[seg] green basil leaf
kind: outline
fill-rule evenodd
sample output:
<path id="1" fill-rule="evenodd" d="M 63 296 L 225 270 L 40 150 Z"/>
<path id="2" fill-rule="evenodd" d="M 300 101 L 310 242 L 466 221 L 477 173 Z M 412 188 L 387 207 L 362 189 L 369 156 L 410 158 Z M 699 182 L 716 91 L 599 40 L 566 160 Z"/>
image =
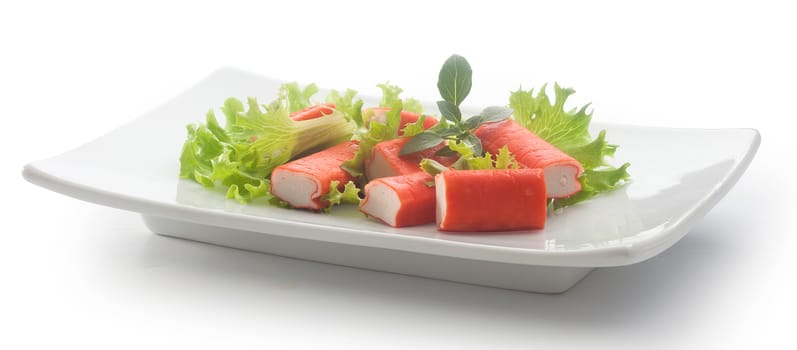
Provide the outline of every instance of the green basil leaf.
<path id="1" fill-rule="evenodd" d="M 441 118 L 438 123 L 429 129 L 428 130 L 439 134 L 439 132 L 444 130 L 448 130 L 450 125 L 446 119 L 445 118 Z"/>
<path id="2" fill-rule="evenodd" d="M 461 129 L 460 131 L 459 128 L 450 128 L 443 130 L 434 132 L 443 138 L 445 138 L 458 135 L 461 133 Z"/>
<path id="3" fill-rule="evenodd" d="M 437 86 L 442 98 L 447 101 L 457 106 L 459 106 L 471 90 L 472 82 L 472 69 L 467 61 L 464 57 L 455 54 L 451 56 L 446 60 L 441 69 L 439 74 Z"/>
<path id="4" fill-rule="evenodd" d="M 438 101 L 437 104 L 439 110 L 440 110 L 442 117 L 457 124 L 461 122 L 461 112 L 458 106 L 450 102 L 446 101 Z"/>
<path id="5" fill-rule="evenodd" d="M 462 141 L 469 147 L 473 150 L 473 154 L 478 157 L 482 156 L 483 152 L 483 148 L 480 139 L 471 133 L 467 133 L 462 137 Z"/>
<path id="6" fill-rule="evenodd" d="M 482 121 L 482 117 L 478 115 L 477 116 L 473 116 L 465 120 L 464 125 L 468 130 L 472 130 L 477 128 L 477 127 L 483 123 Z"/>
<path id="7" fill-rule="evenodd" d="M 399 153 L 399 155 L 406 155 L 437 146 L 443 141 L 442 137 L 428 130 L 424 132 L 413 137 L 402 148 Z"/>
<path id="8" fill-rule="evenodd" d="M 447 157 L 456 156 L 459 154 L 448 147 L 444 147 L 435 152 L 434 156 Z"/>
<path id="9" fill-rule="evenodd" d="M 513 111 L 511 108 L 500 106 L 489 106 L 482 110 L 480 124 L 502 121 L 508 118 L 512 115 Z"/>

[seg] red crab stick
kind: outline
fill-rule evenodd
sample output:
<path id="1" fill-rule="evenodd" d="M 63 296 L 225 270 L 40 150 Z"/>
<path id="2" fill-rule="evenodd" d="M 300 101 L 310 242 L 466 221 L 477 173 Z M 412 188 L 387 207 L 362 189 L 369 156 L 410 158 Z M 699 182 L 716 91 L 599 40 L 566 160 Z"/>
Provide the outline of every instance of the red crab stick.
<path id="1" fill-rule="evenodd" d="M 279 166 L 271 174 L 271 194 L 288 203 L 293 207 L 318 210 L 329 205 L 326 201 L 321 200 L 321 197 L 329 192 L 330 181 L 339 180 L 339 190 L 343 190 L 344 184 L 355 179 L 351 175 L 339 167 L 343 162 L 353 157 L 359 147 L 358 141 L 348 141 L 324 150 Z"/>
<path id="2" fill-rule="evenodd" d="M 516 160 L 524 167 L 544 169 L 547 193 L 549 197 L 558 198 L 566 197 L 574 194 L 581 190 L 581 185 L 578 178 L 584 169 L 580 163 L 576 160 L 545 141 L 512 119 L 501 122 L 486 124 L 476 130 L 475 134 L 481 141 L 485 151 L 496 154 L 504 145 L 508 146 L 510 152 L 515 155 Z"/>
<path id="3" fill-rule="evenodd" d="M 399 156 L 399 152 L 404 145 L 409 142 L 410 138 L 399 138 L 381 142 L 372 148 L 371 156 L 366 160 L 365 167 L 365 174 L 369 180 L 386 177 L 410 174 L 422 171 L 419 165 L 420 161 L 425 158 L 434 159 L 445 166 L 449 166 L 457 160 L 457 157 L 443 157 L 433 156 L 436 151 L 445 146 L 443 143 L 436 147 L 403 156 Z"/>
<path id="4" fill-rule="evenodd" d="M 440 173 L 435 176 L 436 206 L 436 220 L 438 229 L 445 231 L 499 231 L 533 229 L 542 229 L 545 225 L 547 205 L 544 172 L 540 169 L 506 169 L 504 170 L 453 170 Z"/>
<path id="5" fill-rule="evenodd" d="M 402 110 L 400 113 L 400 119 L 399 136 L 403 135 L 402 130 L 409 124 L 417 122 L 420 119 L 421 115 L 417 113 Z M 369 109 L 374 113 L 367 121 L 375 120 L 385 124 L 387 112 L 392 109 L 388 107 L 377 107 Z M 426 116 L 423 123 L 423 128 L 428 129 L 437 124 L 438 120 L 431 116 Z"/>
<path id="6" fill-rule="evenodd" d="M 301 110 L 294 112 L 289 117 L 295 121 L 301 121 L 305 120 L 314 119 L 326 115 L 332 114 L 337 106 L 333 103 L 325 103 L 311 106 Z"/>
<path id="7" fill-rule="evenodd" d="M 371 181 L 364 187 L 365 199 L 361 202 L 360 211 L 370 217 L 376 218 L 393 227 L 404 227 L 431 223 L 435 222 L 435 189 L 426 185 L 434 179 L 423 171 L 407 175 L 386 177 Z"/>

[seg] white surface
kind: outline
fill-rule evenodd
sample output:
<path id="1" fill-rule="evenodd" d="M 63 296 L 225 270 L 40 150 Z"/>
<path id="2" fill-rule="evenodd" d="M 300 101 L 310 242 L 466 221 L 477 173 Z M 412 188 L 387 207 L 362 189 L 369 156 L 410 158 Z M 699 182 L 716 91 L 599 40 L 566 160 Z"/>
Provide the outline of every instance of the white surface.
<path id="1" fill-rule="evenodd" d="M 795 345 L 789 336 L 795 307 L 794 204 L 792 124 L 796 57 L 791 33 L 797 32 L 788 7 L 759 2 L 752 4 L 582 4 L 540 5 L 526 11 L 492 2 L 493 8 L 459 12 L 464 23 L 501 22 L 496 26 L 464 26 L 453 36 L 450 21 L 434 22 L 451 7 L 396 5 L 392 9 L 346 12 L 338 2 L 308 12 L 309 5 L 263 7 L 230 3 L 221 6 L 71 4 L 32 4 L 22 8 L 0 5 L 0 30 L 3 49 L 0 90 L 6 113 L 3 146 L 7 153 L 2 174 L 13 215 L 6 215 L 2 259 L 2 347 L 80 347 L 84 348 L 162 346 L 278 345 L 299 348 L 403 347 L 474 348 L 501 345 L 507 349 L 534 345 L 685 348 Z M 581 102 L 594 101 L 597 121 L 676 127 L 755 127 L 765 139 L 755 160 L 737 186 L 681 242 L 653 260 L 632 266 L 597 270 L 569 293 L 559 296 L 531 295 L 309 263 L 167 239 L 149 234 L 136 215 L 76 201 L 26 184 L 19 175 L 22 164 L 79 145 L 154 107 L 218 66 L 232 65 L 263 73 L 278 65 L 279 75 L 326 86 L 350 86 L 372 94 L 374 83 L 389 79 L 420 97 L 435 95 L 433 82 L 439 62 L 453 51 L 466 55 L 478 73 L 470 103 L 505 98 L 506 90 L 555 80 L 576 87 Z M 383 50 L 390 46 L 393 37 L 404 55 L 357 55 L 346 45 L 339 55 L 318 59 L 318 52 L 332 52 L 344 42 L 358 40 Z M 304 23 L 322 22 L 334 30 L 316 42 L 316 28 L 283 29 L 294 17 L 300 13 Z M 363 32 L 361 19 L 373 11 L 390 23 Z M 419 13 L 427 26 L 396 26 Z"/>

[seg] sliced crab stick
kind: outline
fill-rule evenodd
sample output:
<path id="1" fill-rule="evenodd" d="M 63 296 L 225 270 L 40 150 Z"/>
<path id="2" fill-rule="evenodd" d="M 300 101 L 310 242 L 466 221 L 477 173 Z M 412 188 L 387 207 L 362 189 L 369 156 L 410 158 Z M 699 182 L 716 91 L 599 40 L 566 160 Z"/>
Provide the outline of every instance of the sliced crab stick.
<path id="1" fill-rule="evenodd" d="M 576 160 L 536 135 L 512 119 L 501 122 L 486 124 L 478 128 L 474 133 L 481 141 L 485 151 L 496 155 L 505 144 L 521 165 L 528 168 L 539 168 L 544 170 L 546 183 L 548 197 L 561 198 L 575 194 L 582 189 L 578 177 L 584 170 L 581 164 Z"/>
<path id="2" fill-rule="evenodd" d="M 386 177 L 410 174 L 422 171 L 419 165 L 420 161 L 424 158 L 432 158 L 445 166 L 449 166 L 457 160 L 457 157 L 445 157 L 433 156 L 436 151 L 445 146 L 444 142 L 436 147 L 410 154 L 399 156 L 399 152 L 404 145 L 409 142 L 410 138 L 399 138 L 381 142 L 374 146 L 371 152 L 371 156 L 365 161 L 365 171 L 366 177 L 370 180 Z"/>
<path id="3" fill-rule="evenodd" d="M 314 119 L 326 115 L 332 114 L 336 106 L 334 103 L 325 103 L 311 106 L 301 110 L 294 112 L 289 117 L 295 121 L 301 121 L 305 120 Z"/>
<path id="4" fill-rule="evenodd" d="M 335 180 L 339 181 L 339 190 L 343 190 L 344 185 L 349 181 L 355 180 L 351 175 L 339 167 L 343 162 L 353 157 L 359 147 L 358 141 L 348 141 L 324 150 L 279 166 L 271 173 L 271 194 L 288 203 L 293 207 L 318 210 L 329 205 L 326 201 L 321 200 L 322 196 L 328 193 L 331 181 Z"/>
<path id="5" fill-rule="evenodd" d="M 436 221 L 438 229 L 445 231 L 501 231 L 531 229 L 541 229 L 545 226 L 547 201 L 544 173 L 541 169 L 503 169 L 501 170 L 455 170 L 442 172 L 435 176 L 436 207 Z"/>
<path id="6" fill-rule="evenodd" d="M 402 130 L 409 124 L 417 122 L 420 119 L 421 115 L 417 113 L 402 110 L 400 113 L 400 118 L 401 120 L 398 134 L 399 136 L 403 135 Z M 368 109 L 374 113 L 367 121 L 375 120 L 385 124 L 386 118 L 386 114 L 392 109 L 388 107 L 377 107 Z M 423 123 L 423 129 L 429 129 L 438 123 L 437 119 L 431 116 L 426 116 Z"/>
<path id="7" fill-rule="evenodd" d="M 385 177 L 370 181 L 364 188 L 365 199 L 361 202 L 360 211 L 369 216 L 377 219 L 393 227 L 404 227 L 431 223 L 435 222 L 435 189 L 427 184 L 433 181 L 433 177 L 423 172 L 418 172 L 408 175 Z"/>

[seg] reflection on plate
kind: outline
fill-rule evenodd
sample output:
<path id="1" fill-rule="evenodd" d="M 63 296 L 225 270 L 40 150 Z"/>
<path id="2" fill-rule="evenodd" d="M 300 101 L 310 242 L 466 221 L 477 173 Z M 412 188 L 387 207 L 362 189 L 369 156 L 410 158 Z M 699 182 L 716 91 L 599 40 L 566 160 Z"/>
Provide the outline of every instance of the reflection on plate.
<path id="1" fill-rule="evenodd" d="M 692 225 L 717 203 L 739 178 L 751 161 L 760 141 L 759 133 L 750 129 L 672 129 L 616 125 L 595 125 L 596 130 L 606 129 L 609 140 L 620 145 L 616 158 L 631 163 L 632 182 L 619 190 L 551 215 L 545 229 L 537 231 L 453 234 L 441 233 L 431 226 L 395 229 L 365 218 L 354 208 L 339 209 L 330 215 L 258 205 L 241 205 L 218 192 L 208 191 L 195 183 L 177 178 L 180 147 L 185 137 L 185 125 L 200 120 L 207 108 L 220 105 L 228 96 L 244 97 L 253 96 L 268 100 L 281 82 L 234 69 L 220 69 L 189 90 L 151 112 L 96 140 L 59 156 L 28 164 L 22 173 L 30 182 L 76 198 L 142 213 L 147 224 L 154 232 L 239 248 L 332 263 L 471 283 L 542 292 L 557 292 L 566 290 L 595 267 L 633 264 L 661 253 L 684 236 Z"/>

